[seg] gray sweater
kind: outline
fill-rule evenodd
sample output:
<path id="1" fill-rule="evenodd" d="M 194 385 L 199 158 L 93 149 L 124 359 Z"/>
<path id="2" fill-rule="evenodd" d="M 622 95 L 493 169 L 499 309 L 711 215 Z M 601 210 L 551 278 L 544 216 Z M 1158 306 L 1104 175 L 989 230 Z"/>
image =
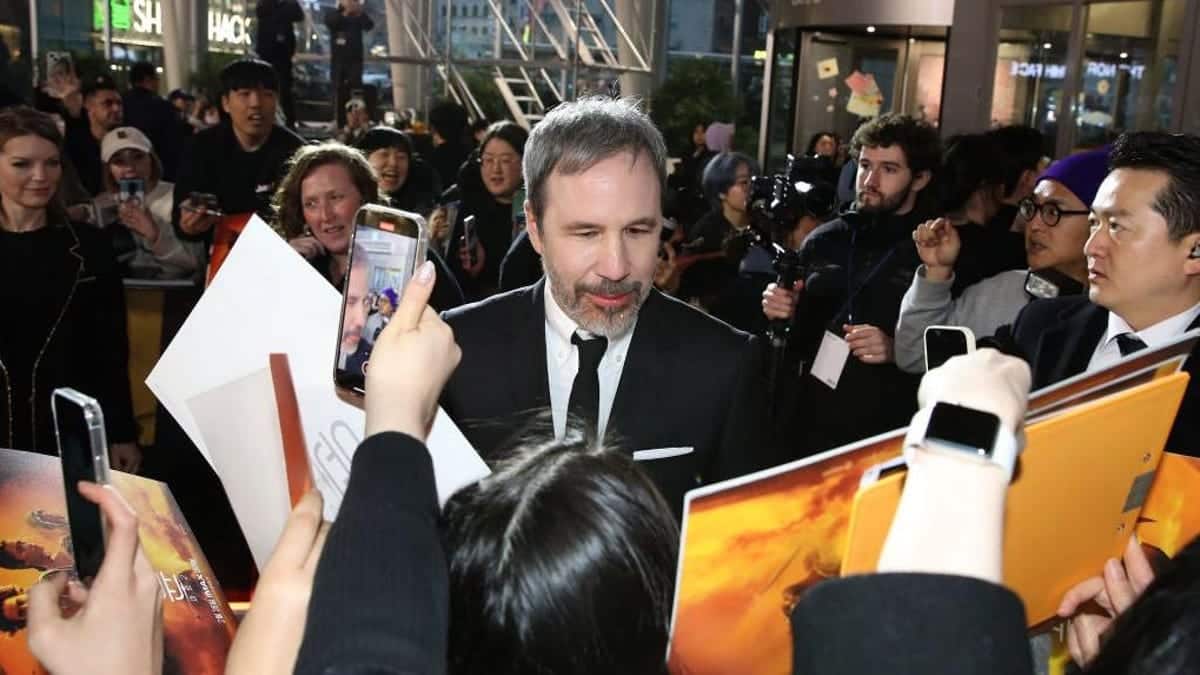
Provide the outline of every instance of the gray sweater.
<path id="1" fill-rule="evenodd" d="M 951 290 L 955 277 L 943 282 L 931 281 L 925 278 L 926 269 L 923 264 L 917 271 L 912 284 L 903 297 L 894 339 L 896 364 L 903 370 L 912 373 L 921 373 L 925 371 L 923 335 L 926 327 L 938 325 L 965 326 L 978 337 L 991 336 L 1001 326 L 1012 322 L 1020 311 L 1031 299 L 1025 291 L 1026 270 L 1009 270 L 983 280 L 966 288 L 958 299 L 953 299 Z"/>

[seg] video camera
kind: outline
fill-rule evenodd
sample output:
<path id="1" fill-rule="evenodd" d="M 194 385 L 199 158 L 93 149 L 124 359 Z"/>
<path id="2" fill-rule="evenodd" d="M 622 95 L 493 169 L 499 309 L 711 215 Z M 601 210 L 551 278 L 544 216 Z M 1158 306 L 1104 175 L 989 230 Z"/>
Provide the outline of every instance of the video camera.
<path id="1" fill-rule="evenodd" d="M 827 157 L 799 157 L 789 154 L 784 171 L 776 174 L 756 176 L 751 179 L 751 191 L 749 202 L 752 226 L 772 241 L 784 240 L 802 216 L 810 215 L 823 222 L 831 218 L 836 207 L 836 187 L 827 180 L 836 172 L 831 159 Z"/>

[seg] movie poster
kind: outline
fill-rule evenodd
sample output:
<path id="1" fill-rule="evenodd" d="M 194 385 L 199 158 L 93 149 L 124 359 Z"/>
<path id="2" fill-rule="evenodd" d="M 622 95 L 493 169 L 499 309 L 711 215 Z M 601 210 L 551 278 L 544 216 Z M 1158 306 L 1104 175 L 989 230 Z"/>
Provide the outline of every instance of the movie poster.
<path id="1" fill-rule="evenodd" d="M 157 570 L 162 589 L 164 620 L 164 673 L 196 675 L 223 673 L 236 622 L 213 573 L 165 483 L 113 471 L 113 483 L 139 515 L 141 545 L 151 565 Z M 73 566 L 60 465 L 57 457 L 0 448 L 0 609 L 0 674 L 44 673 L 27 650 L 25 624 L 26 592 L 46 573 Z"/>

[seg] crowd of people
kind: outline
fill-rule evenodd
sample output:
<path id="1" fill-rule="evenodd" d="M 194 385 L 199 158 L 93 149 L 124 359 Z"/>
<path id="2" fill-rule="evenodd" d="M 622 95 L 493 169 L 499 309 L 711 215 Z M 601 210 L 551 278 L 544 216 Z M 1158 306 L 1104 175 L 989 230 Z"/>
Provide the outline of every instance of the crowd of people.
<path id="1" fill-rule="evenodd" d="M 670 177 L 667 144 L 645 113 L 628 100 L 590 97 L 556 107 L 530 132 L 508 121 L 473 127 L 463 108 L 447 102 L 431 110 L 429 143 L 389 126 L 356 125 L 342 140 L 308 144 L 276 118 L 285 79 L 267 62 L 246 57 L 221 71 L 220 123 L 196 132 L 174 101 L 157 98 L 152 68 L 124 96 L 106 79 L 54 90 L 52 113 L 21 106 L 0 110 L 0 403 L 0 446 L 46 452 L 54 449 L 48 392 L 70 385 L 102 401 L 114 468 L 136 472 L 143 461 L 131 412 L 124 302 L 118 259 L 183 277 L 200 275 L 224 218 L 259 213 L 336 289 L 347 285 L 355 213 L 365 204 L 395 205 L 426 218 L 431 246 L 408 288 L 370 297 L 359 327 L 374 345 L 365 396 L 366 428 L 337 521 L 322 524 L 320 495 L 306 496 L 287 525 L 230 652 L 228 672 L 664 673 L 684 493 L 900 427 L 946 401 L 995 418 L 1004 434 L 1019 435 L 1029 391 L 1173 340 L 1200 322 L 1200 138 L 1156 132 L 1126 133 L 1109 145 L 1048 162 L 1038 132 L 1015 126 L 940 140 L 936 128 L 907 116 L 887 113 L 862 125 L 846 145 L 832 132 L 814 135 L 786 208 L 755 203 L 760 166 L 732 148 L 726 125 L 697 125 L 681 166 Z M 1000 576 L 1004 500 L 1013 467 L 948 456 L 916 444 L 907 451 L 909 477 L 876 574 L 828 582 L 805 594 L 791 612 L 797 672 L 1032 672 L 1023 609 Z M 104 565 L 89 590 L 56 575 L 30 592 L 29 646 L 51 671 L 159 672 L 162 657 L 160 597 L 136 536 L 136 517 L 113 488 L 80 486 L 108 519 L 109 543 Z M 1156 571 L 1134 539 L 1126 553 L 1063 598 L 1072 655 L 1085 672 L 1191 673 L 1200 662 L 1198 542 Z M 438 508 L 426 437 L 439 404 L 494 470 Z M 966 325 L 989 347 L 925 373 L 920 340 L 926 326 Z M 1200 385 L 1190 384 L 1167 444 L 1172 452 L 1200 454 Z M 794 253 L 803 274 L 793 284 L 775 284 L 777 251 Z M 783 358 L 767 358 L 766 333 L 776 337 Z"/>

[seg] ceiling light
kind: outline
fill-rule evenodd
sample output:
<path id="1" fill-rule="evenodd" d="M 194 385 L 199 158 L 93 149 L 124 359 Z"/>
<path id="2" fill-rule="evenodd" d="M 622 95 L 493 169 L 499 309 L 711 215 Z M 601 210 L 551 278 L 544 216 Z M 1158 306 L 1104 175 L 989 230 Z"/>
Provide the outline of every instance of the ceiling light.
<path id="1" fill-rule="evenodd" d="M 1127 52 L 1121 52 L 1119 55 L 1120 59 L 1127 59 L 1129 56 Z"/>
<path id="2" fill-rule="evenodd" d="M 872 25 L 873 26 L 867 26 L 866 31 L 869 33 L 875 33 L 876 31 L 876 27 Z"/>
<path id="3" fill-rule="evenodd" d="M 1047 42 L 1042 45 L 1044 50 L 1045 49 L 1047 50 L 1052 49 L 1053 46 L 1052 43 Z"/>

